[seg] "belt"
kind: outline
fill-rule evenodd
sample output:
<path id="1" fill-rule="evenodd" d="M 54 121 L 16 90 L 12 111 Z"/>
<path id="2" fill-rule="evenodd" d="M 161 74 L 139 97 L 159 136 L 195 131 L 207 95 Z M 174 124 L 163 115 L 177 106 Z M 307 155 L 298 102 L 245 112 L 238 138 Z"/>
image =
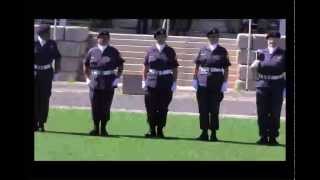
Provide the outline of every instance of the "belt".
<path id="1" fill-rule="evenodd" d="M 46 70 L 52 68 L 52 64 L 48 64 L 46 65 L 34 65 L 34 69 L 37 70 Z"/>
<path id="2" fill-rule="evenodd" d="M 149 69 L 149 72 L 153 74 L 160 75 L 164 75 L 173 74 L 173 71 L 171 69 L 165 70 L 160 71 L 160 70 Z"/>
<path id="3" fill-rule="evenodd" d="M 224 69 L 222 68 L 218 68 L 210 67 L 212 68 L 208 67 L 200 67 L 200 71 L 205 72 L 223 72 L 224 74 Z"/>
<path id="4" fill-rule="evenodd" d="M 276 80 L 283 79 L 285 76 L 285 74 L 283 73 L 279 75 L 266 75 L 258 74 L 258 76 L 260 79 L 267 80 Z"/>
<path id="5" fill-rule="evenodd" d="M 108 75 L 115 74 L 114 70 L 108 70 L 104 71 L 98 70 L 93 70 L 90 72 L 94 75 Z"/>

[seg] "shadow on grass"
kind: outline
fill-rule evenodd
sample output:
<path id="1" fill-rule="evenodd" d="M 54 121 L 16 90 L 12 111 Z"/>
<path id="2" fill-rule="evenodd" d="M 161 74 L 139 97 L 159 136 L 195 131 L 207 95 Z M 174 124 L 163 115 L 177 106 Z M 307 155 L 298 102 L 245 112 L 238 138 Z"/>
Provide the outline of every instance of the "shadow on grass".
<path id="1" fill-rule="evenodd" d="M 143 135 L 110 135 L 106 137 L 98 136 L 96 137 L 109 138 L 119 138 L 123 137 L 132 138 L 149 139 L 158 140 L 181 140 L 196 141 L 200 141 L 194 138 L 190 138 L 172 137 L 168 136 L 164 138 L 147 138 Z M 237 144 L 246 145 L 265 146 L 270 146 L 268 145 L 259 145 L 253 142 L 243 142 L 239 141 L 221 140 L 221 139 L 217 142 L 220 143 L 224 143 Z M 71 135 L 90 136 L 92 136 L 87 133 L 70 132 L 52 131 L 46 131 L 46 133 L 64 134 Z M 282 144 L 281 144 L 275 146 L 284 147 L 286 146 Z M 208 142 L 206 143 L 216 143 L 214 142 L 206 141 Z M 203 142 L 205 142 L 204 140 Z"/>

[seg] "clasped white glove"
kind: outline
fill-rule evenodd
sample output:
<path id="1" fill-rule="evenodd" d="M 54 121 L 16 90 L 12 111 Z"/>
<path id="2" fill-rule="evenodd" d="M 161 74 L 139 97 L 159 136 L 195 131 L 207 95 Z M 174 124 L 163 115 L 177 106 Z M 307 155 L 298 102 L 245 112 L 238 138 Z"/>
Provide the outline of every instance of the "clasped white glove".
<path id="1" fill-rule="evenodd" d="M 91 80 L 88 78 L 86 78 L 86 83 L 88 86 Z"/>
<path id="2" fill-rule="evenodd" d="M 176 81 L 174 81 L 172 87 L 171 88 L 172 92 L 175 92 L 177 87 Z"/>
<path id="3" fill-rule="evenodd" d="M 55 73 L 53 79 L 53 81 L 57 81 L 59 76 L 59 73 Z"/>
<path id="4" fill-rule="evenodd" d="M 146 90 L 147 86 L 146 88 L 146 84 L 144 80 L 142 82 L 142 89 Z"/>
<path id="5" fill-rule="evenodd" d="M 260 62 L 259 60 L 254 60 L 250 67 L 251 68 L 257 68 Z"/>
<path id="6" fill-rule="evenodd" d="M 117 78 L 113 81 L 112 86 L 117 88 L 118 86 L 118 84 L 120 80 L 121 79 Z"/>
<path id="7" fill-rule="evenodd" d="M 221 88 L 221 92 L 223 92 L 227 91 L 228 86 L 227 81 L 223 81 L 225 82 L 223 83 Z"/>
<path id="8" fill-rule="evenodd" d="M 199 89 L 198 88 L 198 83 L 196 79 L 193 79 L 192 81 L 192 85 L 195 90 Z"/>

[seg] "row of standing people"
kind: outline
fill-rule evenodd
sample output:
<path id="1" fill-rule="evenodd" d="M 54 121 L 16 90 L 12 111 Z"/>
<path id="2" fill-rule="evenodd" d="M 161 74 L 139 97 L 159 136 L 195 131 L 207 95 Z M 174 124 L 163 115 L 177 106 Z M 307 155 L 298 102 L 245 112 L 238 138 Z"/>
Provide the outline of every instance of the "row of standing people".
<path id="1" fill-rule="evenodd" d="M 196 95 L 198 103 L 201 135 L 196 139 L 206 141 L 218 141 L 217 134 L 219 127 L 219 114 L 220 104 L 223 99 L 228 83 L 228 68 L 231 64 L 229 58 L 227 50 L 219 44 L 219 33 L 218 29 L 214 28 L 207 33 L 208 45 L 200 49 L 198 55 L 194 61 L 195 65 L 193 80 L 192 85 L 196 90 Z M 144 135 L 148 138 L 165 138 L 163 129 L 166 125 L 168 107 L 172 100 L 172 96 L 177 86 L 178 62 L 176 54 L 173 48 L 166 44 L 166 30 L 161 29 L 153 33 L 156 43 L 148 49 L 144 61 L 144 65 L 142 87 L 145 92 L 144 100 L 147 113 L 147 120 L 149 127 L 149 132 Z M 258 51 L 258 60 L 254 61 L 250 68 L 258 71 L 259 75 L 257 82 L 257 105 L 259 133 L 261 137 L 257 143 L 260 144 L 278 144 L 275 138 L 279 136 L 280 116 L 285 85 L 285 51 L 277 46 L 280 35 L 277 31 L 267 34 L 268 48 Z M 114 88 L 116 88 L 123 71 L 123 65 L 125 60 L 121 57 L 120 52 L 109 44 L 110 39 L 110 35 L 108 31 L 103 31 L 98 34 L 97 41 L 97 45 L 89 50 L 83 61 L 83 68 L 87 83 L 89 87 L 89 94 L 91 105 L 91 110 L 94 128 L 88 134 L 95 135 L 108 136 L 107 125 L 110 118 L 110 109 L 114 94 Z M 55 41 L 49 39 L 49 33 L 50 27 L 42 24 L 38 30 L 38 39 L 35 43 L 35 117 L 34 126 L 35 130 L 45 131 L 44 125 L 47 120 L 52 83 L 54 73 L 58 73 L 60 69 L 60 62 L 61 56 L 56 45 Z M 55 66 L 54 71 L 51 65 L 55 59 Z M 211 130 L 210 139 L 208 131 Z"/>

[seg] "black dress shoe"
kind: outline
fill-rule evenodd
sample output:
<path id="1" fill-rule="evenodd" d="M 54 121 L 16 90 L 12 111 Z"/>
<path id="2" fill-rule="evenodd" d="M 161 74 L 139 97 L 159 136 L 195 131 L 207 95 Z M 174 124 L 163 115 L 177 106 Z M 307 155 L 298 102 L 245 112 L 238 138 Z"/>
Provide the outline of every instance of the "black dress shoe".
<path id="1" fill-rule="evenodd" d="M 44 124 L 40 124 L 38 129 L 39 129 L 40 132 L 45 132 Z"/>
<path id="2" fill-rule="evenodd" d="M 271 137 L 270 136 L 268 144 L 271 145 L 275 146 L 278 145 L 279 145 L 279 144 L 276 139 L 277 138 Z"/>
<path id="3" fill-rule="evenodd" d="M 99 135 L 99 131 L 95 129 L 93 131 L 92 129 L 89 133 L 89 135 L 94 136 L 98 136 Z"/>
<path id="4" fill-rule="evenodd" d="M 161 138 L 165 138 L 165 137 L 162 130 L 161 130 L 157 132 L 157 137 Z"/>
<path id="5" fill-rule="evenodd" d="M 211 135 L 210 140 L 210 141 L 215 142 L 219 141 L 218 140 L 216 136 L 217 135 Z"/>
<path id="6" fill-rule="evenodd" d="M 147 133 L 146 132 L 145 137 L 149 138 L 153 138 L 156 137 L 156 132 L 155 131 L 151 131 Z"/>
<path id="7" fill-rule="evenodd" d="M 268 140 L 267 137 L 263 137 L 259 139 L 256 143 L 261 145 L 265 145 L 268 144 Z"/>
<path id="8" fill-rule="evenodd" d="M 203 141 L 208 141 L 209 139 L 208 133 L 204 133 L 204 132 L 197 138 L 195 139 Z"/>
<path id="9" fill-rule="evenodd" d="M 99 135 L 104 136 L 106 137 L 109 136 L 108 132 L 105 130 L 101 130 L 101 134 Z"/>

